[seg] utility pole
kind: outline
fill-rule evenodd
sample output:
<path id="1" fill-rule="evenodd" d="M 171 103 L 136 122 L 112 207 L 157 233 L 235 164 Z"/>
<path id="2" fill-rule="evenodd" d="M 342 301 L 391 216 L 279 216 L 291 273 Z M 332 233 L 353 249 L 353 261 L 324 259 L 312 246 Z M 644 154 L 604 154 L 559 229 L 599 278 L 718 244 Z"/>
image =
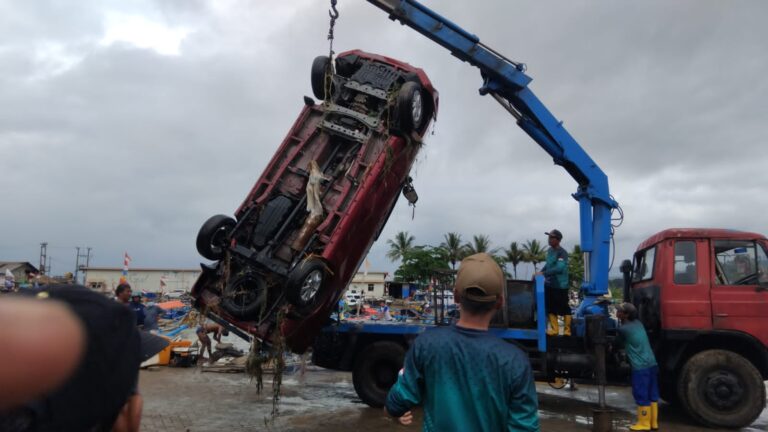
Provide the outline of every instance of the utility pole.
<path id="1" fill-rule="evenodd" d="M 80 252 L 80 247 L 75 247 L 76 251 L 76 260 L 75 267 L 73 275 L 73 278 L 76 285 L 78 282 L 78 273 L 80 265 L 79 266 Z"/>
<path id="2" fill-rule="evenodd" d="M 76 262 L 74 274 L 74 279 L 75 283 L 79 283 L 78 278 L 79 271 L 83 270 L 84 274 L 82 283 L 85 284 L 85 271 L 89 266 L 91 247 L 76 247 L 77 254 L 76 258 Z M 83 249 L 83 253 L 81 253 L 81 249 Z M 85 262 L 84 266 L 81 262 Z"/>
<path id="3" fill-rule="evenodd" d="M 42 276 L 46 274 L 47 262 L 47 242 L 44 242 L 40 244 L 41 249 L 40 250 L 40 256 L 39 267 L 40 275 Z"/>

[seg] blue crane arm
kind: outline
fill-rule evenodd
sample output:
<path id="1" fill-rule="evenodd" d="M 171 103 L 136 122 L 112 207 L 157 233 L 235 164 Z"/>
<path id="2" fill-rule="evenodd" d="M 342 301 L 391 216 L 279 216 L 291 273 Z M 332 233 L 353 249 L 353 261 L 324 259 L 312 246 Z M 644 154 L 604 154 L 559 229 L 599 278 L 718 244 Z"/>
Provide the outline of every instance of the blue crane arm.
<path id="1" fill-rule="evenodd" d="M 611 233 L 611 211 L 619 206 L 610 196 L 607 176 L 528 87 L 532 79 L 525 74 L 525 66 L 509 59 L 481 43 L 478 37 L 469 33 L 454 23 L 414 0 L 366 0 L 388 13 L 390 18 L 414 29 L 450 51 L 454 56 L 479 68 L 484 81 L 480 91 L 480 95 L 490 95 L 517 119 L 518 125 L 551 156 L 556 164 L 562 166 L 578 183 L 578 191 L 572 195 L 579 202 L 580 214 L 580 245 L 584 254 L 585 272 L 582 289 L 587 296 L 595 297 L 608 293 L 609 252 Z"/>

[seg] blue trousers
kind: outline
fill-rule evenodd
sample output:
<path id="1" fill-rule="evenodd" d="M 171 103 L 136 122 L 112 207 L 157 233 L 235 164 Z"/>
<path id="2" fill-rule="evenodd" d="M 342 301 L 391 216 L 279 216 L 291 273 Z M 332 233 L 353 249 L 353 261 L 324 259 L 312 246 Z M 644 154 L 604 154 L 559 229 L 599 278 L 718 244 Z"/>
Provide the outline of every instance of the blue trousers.
<path id="1" fill-rule="evenodd" d="M 658 402 L 659 398 L 658 379 L 658 366 L 654 366 L 650 368 L 635 370 L 633 369 L 631 373 L 632 387 L 632 391 L 635 401 L 638 406 L 649 406 L 653 402 Z"/>

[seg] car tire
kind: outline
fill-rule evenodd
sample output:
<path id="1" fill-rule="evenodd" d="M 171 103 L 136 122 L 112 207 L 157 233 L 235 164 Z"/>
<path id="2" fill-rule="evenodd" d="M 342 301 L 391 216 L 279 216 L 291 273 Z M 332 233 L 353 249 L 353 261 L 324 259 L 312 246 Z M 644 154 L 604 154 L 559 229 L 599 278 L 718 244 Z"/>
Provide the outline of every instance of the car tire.
<path id="1" fill-rule="evenodd" d="M 765 407 L 766 391 L 761 375 L 752 363 L 740 355 L 730 351 L 713 349 L 700 352 L 689 359 L 681 371 L 678 392 L 681 402 L 690 416 L 699 422 L 711 427 L 734 428 L 746 427 L 756 420 Z"/>
<path id="2" fill-rule="evenodd" d="M 327 266 L 325 262 L 319 258 L 309 257 L 300 262 L 289 274 L 286 283 L 286 297 L 289 303 L 293 305 L 299 314 L 305 314 L 314 309 L 326 285 L 329 274 Z"/>
<path id="3" fill-rule="evenodd" d="M 311 84 L 314 96 L 320 100 L 326 100 L 326 90 L 325 79 L 327 70 L 330 63 L 330 60 L 328 56 L 318 56 L 313 61 L 311 69 Z"/>
<path id="4" fill-rule="evenodd" d="M 366 346 L 357 357 L 353 371 L 353 384 L 357 394 L 363 402 L 372 407 L 379 408 L 385 404 L 388 392 L 397 379 L 398 373 L 403 366 L 406 349 L 401 344 L 390 341 L 379 341 Z"/>
<path id="5" fill-rule="evenodd" d="M 203 224 L 198 233 L 196 241 L 196 246 L 199 253 L 207 259 L 216 261 L 222 259 L 228 243 L 229 236 L 236 223 L 234 219 L 225 215 L 215 215 L 210 218 Z"/>
<path id="6" fill-rule="evenodd" d="M 229 314 L 238 319 L 244 319 L 257 318 L 265 308 L 267 291 L 264 279 L 257 273 L 247 271 L 237 275 L 234 275 L 225 287 L 221 300 L 221 307 Z"/>
<path id="7" fill-rule="evenodd" d="M 399 128 L 402 133 L 409 133 L 421 127 L 425 120 L 427 112 L 427 107 L 422 87 L 419 83 L 411 81 L 407 81 L 401 87 L 396 100 L 396 109 Z"/>

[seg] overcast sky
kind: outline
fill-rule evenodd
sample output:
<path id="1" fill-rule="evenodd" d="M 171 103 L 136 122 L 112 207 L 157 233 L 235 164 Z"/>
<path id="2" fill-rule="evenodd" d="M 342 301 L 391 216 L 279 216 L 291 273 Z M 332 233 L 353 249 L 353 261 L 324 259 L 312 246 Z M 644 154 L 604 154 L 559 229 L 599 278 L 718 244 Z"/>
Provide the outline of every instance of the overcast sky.
<path id="1" fill-rule="evenodd" d="M 328 1 L 163 0 L 128 1 L 0 1 L 0 260 L 38 262 L 40 242 L 48 242 L 54 275 L 74 270 L 75 246 L 92 246 L 92 265 L 120 267 L 124 250 L 132 256 L 134 267 L 195 267 L 200 260 L 194 245 L 199 226 L 214 213 L 232 214 L 244 199 L 300 111 L 303 96 L 311 94 L 309 71 L 313 57 L 327 53 Z M 645 237 L 667 227 L 725 227 L 767 233 L 768 133 L 768 1 L 477 1 L 432 1 L 424 2 L 511 59 L 527 63 L 532 89 L 607 174 L 612 193 L 625 211 L 625 222 L 616 234 L 616 267 Z M 489 97 L 479 97 L 480 73 L 414 31 L 389 20 L 383 12 L 362 0 L 339 0 L 335 51 L 358 48 L 400 59 L 424 69 L 440 92 L 440 115 L 412 174 L 420 197 L 413 221 L 410 209 L 402 198 L 370 255 L 371 270 L 395 271 L 396 265 L 385 258 L 387 238 L 408 230 L 419 244 L 438 244 L 446 232 L 460 232 L 467 241 L 475 234 L 487 234 L 498 247 L 535 238 L 545 242 L 544 230 L 560 228 L 569 251 L 578 240 L 578 205 L 571 197 L 577 184 Z"/>

